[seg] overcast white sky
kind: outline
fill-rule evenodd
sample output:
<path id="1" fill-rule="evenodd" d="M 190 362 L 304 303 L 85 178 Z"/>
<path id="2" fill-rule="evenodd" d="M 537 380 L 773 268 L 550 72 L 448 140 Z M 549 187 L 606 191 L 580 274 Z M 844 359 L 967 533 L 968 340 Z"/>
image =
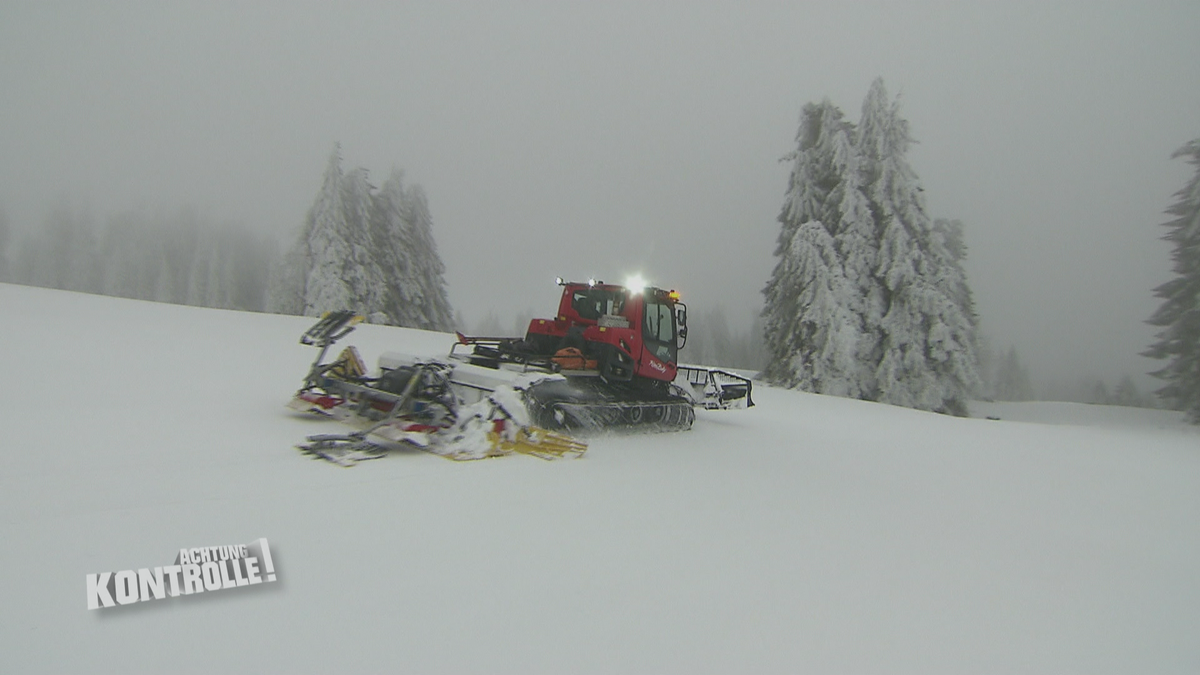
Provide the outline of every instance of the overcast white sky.
<path id="1" fill-rule="evenodd" d="M 1189 178 L 1188 167 L 1168 155 L 1200 132 L 1200 3 L 1196 2 L 457 2 L 0 2 L 0 203 L 16 226 L 36 227 L 51 205 L 66 199 L 100 217 L 133 207 L 174 209 L 185 204 L 282 235 L 299 225 L 313 198 L 332 144 L 341 141 L 346 167 L 365 166 L 380 182 L 394 164 L 428 191 L 453 304 L 475 321 L 492 309 L 505 321 L 526 310 L 553 312 L 556 276 L 620 280 L 633 271 L 682 292 L 695 316 L 718 304 L 746 324 L 761 305 L 788 169 L 778 158 L 791 150 L 801 105 L 827 96 L 855 119 L 872 78 L 883 75 L 919 141 L 909 158 L 923 181 L 931 215 L 960 218 L 967 226 L 970 277 L 986 330 L 1001 347 L 1013 343 L 1040 378 L 1139 375 L 1156 364 L 1137 356 L 1154 334 L 1143 322 L 1157 306 L 1150 289 L 1169 278 L 1168 247 L 1157 239 L 1171 195 Z"/>

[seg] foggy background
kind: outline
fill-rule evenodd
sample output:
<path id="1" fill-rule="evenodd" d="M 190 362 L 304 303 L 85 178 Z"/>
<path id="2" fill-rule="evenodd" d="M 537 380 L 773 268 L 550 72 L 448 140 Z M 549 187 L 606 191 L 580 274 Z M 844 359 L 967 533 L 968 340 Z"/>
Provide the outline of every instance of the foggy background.
<path id="1" fill-rule="evenodd" d="M 733 328 L 745 332 L 762 305 L 789 167 L 778 159 L 793 149 L 801 105 L 828 97 L 854 121 L 872 78 L 882 75 L 919 143 L 908 154 L 924 185 L 930 216 L 962 219 L 970 249 L 966 266 L 985 334 L 998 351 L 1015 344 L 1043 394 L 1090 375 L 1110 384 L 1129 373 L 1144 392 L 1158 385 L 1144 373 L 1160 364 L 1136 355 L 1152 342 L 1153 287 L 1171 278 L 1162 212 L 1189 176 L 1189 167 L 1169 154 L 1200 133 L 1200 3 L 1193 2 L 766 2 L 76 3 L 0 1 L 0 204 L 16 231 L 38 227 L 51 209 L 67 203 L 101 221 L 120 210 L 194 208 L 290 241 L 312 202 L 333 144 L 340 141 L 345 168 L 367 167 L 378 185 L 394 165 L 427 191 L 452 304 L 472 323 L 493 312 L 506 327 L 523 314 L 551 315 L 557 304 L 556 276 L 622 281 L 633 272 L 681 293 L 695 317 L 722 306 Z"/>

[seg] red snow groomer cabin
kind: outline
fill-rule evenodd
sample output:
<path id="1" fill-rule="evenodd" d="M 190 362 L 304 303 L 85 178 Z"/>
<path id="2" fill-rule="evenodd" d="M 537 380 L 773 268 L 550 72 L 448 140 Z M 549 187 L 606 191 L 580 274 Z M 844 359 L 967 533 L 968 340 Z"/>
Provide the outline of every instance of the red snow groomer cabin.
<path id="1" fill-rule="evenodd" d="M 657 288 L 632 289 L 600 282 L 562 282 L 563 291 L 555 319 L 532 319 L 523 345 L 530 353 L 551 355 L 563 370 L 597 370 L 600 377 L 609 382 L 631 382 L 635 377 L 671 383 L 677 375 L 678 352 L 686 339 L 686 306 L 680 301 L 678 293 Z"/>
<path id="2" fill-rule="evenodd" d="M 716 369 L 679 365 L 678 355 L 687 340 L 687 310 L 677 292 L 651 287 L 637 289 L 595 281 L 567 282 L 557 280 L 562 289 L 557 315 L 552 319 L 532 319 L 524 339 L 457 336 L 460 345 L 473 347 L 472 354 L 460 356 L 475 365 L 497 368 L 503 363 L 523 364 L 528 368 L 544 368 L 567 377 L 535 384 L 526 390 L 527 403 L 541 426 L 577 428 L 652 427 L 667 429 L 689 428 L 694 420 L 693 404 L 708 408 L 751 407 L 749 379 Z M 685 383 L 676 385 L 677 375 Z"/>

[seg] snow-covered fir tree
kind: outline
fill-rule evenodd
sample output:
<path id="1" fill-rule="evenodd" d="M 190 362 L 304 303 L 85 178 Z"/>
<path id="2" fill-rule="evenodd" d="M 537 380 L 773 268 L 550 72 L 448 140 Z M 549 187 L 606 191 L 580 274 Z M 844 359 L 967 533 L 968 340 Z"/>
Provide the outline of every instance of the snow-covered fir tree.
<path id="1" fill-rule="evenodd" d="M 414 289 L 410 294 L 410 300 L 419 310 L 419 318 L 409 326 L 423 329 L 447 331 L 453 329 L 453 311 L 450 304 L 444 278 L 445 267 L 438 253 L 433 234 L 432 217 L 425 192 L 419 185 L 411 185 L 406 192 L 408 206 L 411 217 L 411 267 L 408 281 Z"/>
<path id="2" fill-rule="evenodd" d="M 219 292 L 215 278 L 216 272 L 214 268 L 217 262 L 213 244 L 209 242 L 196 241 L 194 261 L 190 268 L 185 304 L 196 306 L 203 306 L 210 301 L 215 300 Z"/>
<path id="3" fill-rule="evenodd" d="M 298 304 L 301 314 L 317 317 L 327 311 L 348 308 L 370 313 L 371 296 L 378 284 L 378 273 L 373 257 L 370 238 L 371 189 L 365 170 L 359 169 L 343 174 L 339 145 L 335 147 L 328 161 L 320 189 L 308 214 L 299 238 L 285 257 L 284 268 L 276 273 L 271 296 L 273 311 L 294 310 Z M 301 275 L 292 265 L 303 264 Z"/>
<path id="4" fill-rule="evenodd" d="M 783 385 L 956 414 L 966 414 L 966 402 L 980 385 L 975 347 L 976 318 L 962 263 L 965 253 L 961 224 L 950 221 L 935 226 L 927 214 L 919 181 L 904 157 L 911 141 L 906 120 L 899 116 L 898 102 L 888 99 L 882 80 L 873 82 L 857 128 L 829 101 L 805 106 L 797 136 L 797 150 L 784 159 L 794 163 L 780 219 L 776 266 L 765 290 L 764 337 L 769 359 L 763 377 Z"/>
<path id="5" fill-rule="evenodd" d="M 882 322 L 885 311 L 884 288 L 875 273 L 879 258 L 879 230 L 863 187 L 862 162 L 850 130 L 845 128 L 835 136 L 835 165 L 839 187 L 831 194 L 839 199 L 840 222 L 834 236 L 846 278 L 851 285 L 849 305 L 860 318 L 860 333 L 857 346 L 858 365 L 856 371 L 857 388 L 859 398 L 873 398 L 878 389 L 877 374 L 871 364 L 878 363 L 881 356 Z"/>
<path id="6" fill-rule="evenodd" d="M 936 241 L 933 250 L 935 254 L 945 256 L 938 264 L 937 284 L 949 292 L 962 313 L 969 320 L 976 335 L 978 334 L 978 317 L 972 292 L 967 281 L 964 265 L 967 254 L 967 246 L 965 240 L 965 228 L 961 220 L 940 218 L 933 221 L 933 235 Z"/>
<path id="7" fill-rule="evenodd" d="M 1193 423 L 1200 424 L 1200 139 L 1196 139 L 1176 151 L 1171 158 L 1183 157 L 1196 168 L 1196 172 L 1188 183 L 1174 195 L 1178 200 L 1166 210 L 1174 218 L 1163 225 L 1169 229 L 1163 239 L 1171 243 L 1174 278 L 1155 289 L 1155 295 L 1164 301 L 1148 322 L 1163 329 L 1157 334 L 1158 341 L 1148 348 L 1142 355 L 1167 361 L 1166 365 L 1152 374 L 1167 383 L 1155 393 L 1170 405 L 1186 412 Z"/>
<path id="8" fill-rule="evenodd" d="M 289 246 L 280 260 L 272 267 L 268 283 L 266 308 L 268 312 L 281 314 L 300 315 L 304 314 L 305 292 L 305 282 L 308 270 L 311 266 L 311 257 L 306 237 L 300 236 Z"/>
<path id="9" fill-rule="evenodd" d="M 0 282 L 8 281 L 8 273 L 7 256 L 8 244 L 11 236 L 9 223 L 6 212 L 0 207 Z"/>
<path id="10" fill-rule="evenodd" d="M 781 229 L 775 254 L 779 260 L 765 289 L 764 338 L 769 356 L 763 375 L 769 381 L 814 392 L 859 397 L 866 393 L 869 370 L 863 368 L 858 356 L 871 348 L 862 346 L 867 292 L 861 292 L 859 273 L 870 275 L 869 253 L 864 260 L 863 249 L 868 248 L 870 226 L 858 186 L 851 127 L 839 109 L 827 100 L 819 104 L 808 104 L 802 111 L 796 150 L 783 159 L 793 161 L 788 190 L 779 218 Z M 862 266 L 849 279 L 843 261 Z"/>
<path id="11" fill-rule="evenodd" d="M 846 299 L 852 288 L 845 276 L 833 238 L 820 221 L 808 221 L 796 228 L 788 241 L 782 242 L 777 254 L 780 258 L 771 282 L 766 291 L 768 307 L 772 309 L 765 317 L 765 335 L 771 356 L 764 374 L 767 379 L 783 386 L 841 396 L 858 396 L 856 377 L 860 319 L 851 309 Z"/>
<path id="12" fill-rule="evenodd" d="M 358 168 L 346 173 L 342 180 L 342 201 L 344 209 L 345 237 L 349 250 L 349 257 L 342 265 L 342 280 L 348 287 L 351 297 L 359 299 L 358 303 L 369 315 L 379 311 L 381 290 L 387 287 L 379 261 L 379 253 L 373 237 L 373 186 L 369 183 L 367 170 Z"/>
<path id="13" fill-rule="evenodd" d="M 444 280 L 444 266 L 438 254 L 432 231 L 432 221 L 424 191 L 418 186 L 405 187 L 401 170 L 393 170 L 389 178 L 373 197 L 373 238 L 376 261 L 381 277 L 377 285 L 379 302 L 375 308 L 392 324 L 431 330 L 449 331 L 455 327 Z"/>
<path id="14" fill-rule="evenodd" d="M 1015 346 L 1010 346 L 1004 357 L 999 361 L 993 374 L 994 380 L 991 384 L 992 394 L 996 400 L 1005 401 L 1025 401 L 1033 399 L 1034 395 L 1032 384 L 1028 371 L 1021 363 Z"/>
<path id="15" fill-rule="evenodd" d="M 341 277 L 343 262 L 351 258 L 350 244 L 346 238 L 345 209 L 342 198 L 342 176 L 340 145 L 336 144 L 328 160 L 321 186 L 296 240 L 273 272 L 268 301 L 268 311 L 280 313 L 318 315 L 326 311 L 355 307 L 360 298 L 353 298 L 349 286 Z"/>
<path id="16" fill-rule="evenodd" d="M 349 308 L 362 313 L 374 322 L 435 330 L 453 329 L 452 311 L 444 283 L 444 267 L 433 240 L 432 220 L 424 193 L 418 186 L 404 187 L 402 173 L 395 170 L 379 190 L 371 186 L 364 168 L 342 173 L 340 148 L 335 148 L 327 166 L 322 185 L 298 237 L 272 275 L 269 311 L 315 315 L 338 308 Z"/>
<path id="17" fill-rule="evenodd" d="M 100 258 L 104 261 L 100 277 L 99 293 L 121 297 L 137 297 L 138 287 L 140 249 L 145 243 L 145 234 L 150 230 L 141 212 L 130 211 L 113 216 L 109 219 L 106 236 L 99 252 Z"/>
<path id="18" fill-rule="evenodd" d="M 307 217 L 304 236 L 310 265 L 305 276 L 303 315 L 318 316 L 328 311 L 360 307 L 365 299 L 359 292 L 364 271 L 356 266 L 362 260 L 356 244 L 358 238 L 351 230 L 344 198 L 340 151 L 338 147 L 330 156 L 321 187 Z"/>
<path id="19" fill-rule="evenodd" d="M 414 290 L 410 281 L 412 270 L 411 216 L 405 195 L 405 189 L 402 171 L 394 169 L 373 198 L 372 221 L 372 238 L 381 275 L 381 282 L 375 293 L 372 311 L 381 313 L 389 325 L 415 326 L 419 323 L 418 313 L 412 300 Z"/>
<path id="20" fill-rule="evenodd" d="M 1145 407 L 1145 402 L 1135 383 L 1130 375 L 1124 374 L 1113 392 L 1111 403 L 1115 405 L 1130 407 Z"/>
<path id="21" fill-rule="evenodd" d="M 859 127 L 859 146 L 863 164 L 864 187 L 880 238 L 876 275 L 883 284 L 885 313 L 881 322 L 881 357 L 876 372 L 879 401 L 909 407 L 966 415 L 966 403 L 980 385 L 975 347 L 974 318 L 955 296 L 965 287 L 965 276 L 959 283 L 960 268 L 927 214 L 919 179 L 905 158 L 911 140 L 908 124 L 899 114 L 899 100 L 889 100 L 882 79 L 875 79 L 865 100 Z"/>
<path id="22" fill-rule="evenodd" d="M 58 205 L 50 211 L 39 230 L 26 233 L 10 274 L 15 282 L 36 286 L 93 293 L 100 292 L 101 271 L 97 255 L 100 248 L 99 229 L 89 214 L 77 212 L 68 205 Z"/>

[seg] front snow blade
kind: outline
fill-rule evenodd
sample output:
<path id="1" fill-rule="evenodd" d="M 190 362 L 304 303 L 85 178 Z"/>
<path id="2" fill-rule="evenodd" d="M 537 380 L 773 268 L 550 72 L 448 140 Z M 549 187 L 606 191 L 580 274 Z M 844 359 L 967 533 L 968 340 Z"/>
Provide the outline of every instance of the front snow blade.
<path id="1" fill-rule="evenodd" d="M 686 382 L 689 386 L 691 396 L 701 406 L 709 410 L 753 407 L 752 392 L 752 383 L 750 379 L 722 369 L 680 365 L 678 369 L 677 382 Z"/>

